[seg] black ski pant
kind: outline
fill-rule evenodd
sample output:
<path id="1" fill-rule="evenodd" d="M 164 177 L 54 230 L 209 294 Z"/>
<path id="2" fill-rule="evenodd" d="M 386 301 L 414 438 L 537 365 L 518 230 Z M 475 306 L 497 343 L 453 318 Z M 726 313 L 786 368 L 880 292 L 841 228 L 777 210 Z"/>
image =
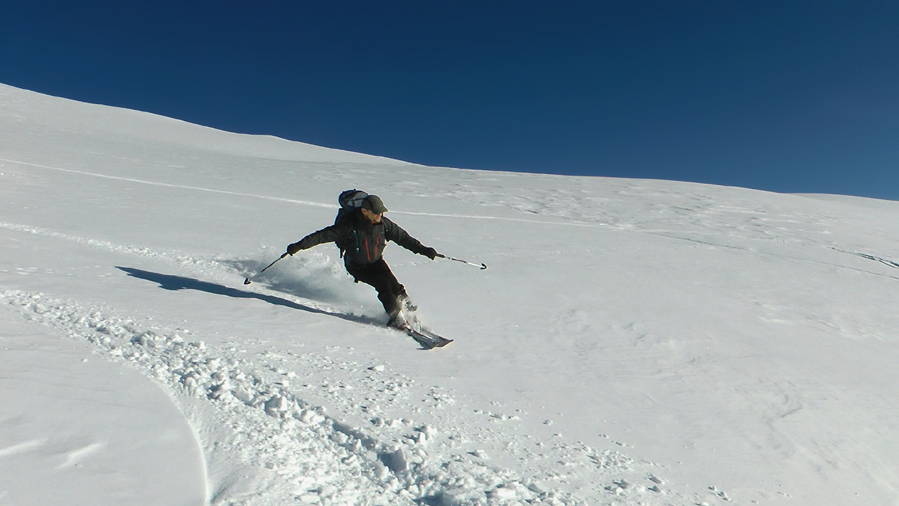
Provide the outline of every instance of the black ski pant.
<path id="1" fill-rule="evenodd" d="M 383 258 L 373 263 L 364 265 L 356 264 L 347 264 L 346 268 L 349 274 L 353 276 L 356 282 L 361 282 L 370 285 L 376 289 L 378 293 L 378 298 L 381 302 L 386 312 L 392 317 L 399 311 L 398 297 L 407 295 L 404 286 L 400 284 L 386 263 Z"/>

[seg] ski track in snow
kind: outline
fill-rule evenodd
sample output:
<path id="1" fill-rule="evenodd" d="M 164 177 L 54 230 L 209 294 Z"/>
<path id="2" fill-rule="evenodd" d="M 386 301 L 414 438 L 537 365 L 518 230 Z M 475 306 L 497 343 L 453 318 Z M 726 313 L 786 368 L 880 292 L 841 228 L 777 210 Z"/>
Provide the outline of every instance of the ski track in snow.
<path id="1" fill-rule="evenodd" d="M 404 211 L 392 211 L 401 215 L 514 222 L 560 226 L 594 228 L 625 232 L 645 233 L 706 246 L 751 251 L 755 254 L 819 263 L 831 266 L 895 279 L 899 277 L 837 263 L 814 260 L 806 256 L 788 256 L 766 252 L 745 244 L 729 243 L 727 238 L 734 235 L 756 241 L 770 241 L 826 249 L 878 262 L 889 267 L 899 268 L 899 263 L 872 254 L 842 249 L 825 240 L 809 243 L 798 243 L 791 230 L 797 221 L 786 217 L 774 222 L 764 207 L 753 211 L 751 207 L 713 205 L 701 196 L 687 196 L 688 203 L 681 206 L 668 206 L 663 210 L 650 210 L 646 214 L 650 216 L 656 215 L 655 221 L 620 220 L 611 212 L 584 214 L 582 207 L 575 208 L 558 203 L 570 198 L 569 192 L 562 190 L 549 190 L 530 197 L 508 195 L 507 200 L 495 199 L 496 195 L 462 191 L 451 195 L 461 201 L 489 207 L 506 207 L 526 214 L 564 218 L 556 221 L 516 217 Z M 0 158 L 1 162 L 91 177 L 123 181 L 133 183 L 265 200 L 322 208 L 337 209 L 337 205 L 318 202 L 152 181 Z M 0 223 L 0 227 L 56 237 L 104 247 L 103 241 L 78 238 L 22 225 Z M 710 216 L 721 216 L 734 213 L 745 217 L 744 224 L 736 230 L 732 225 L 709 225 L 731 222 L 723 219 L 709 219 Z M 663 217 L 674 218 L 684 226 L 682 230 L 657 227 Z M 152 253 L 141 248 L 114 246 L 115 250 L 147 254 Z M 811 221 L 827 225 L 833 219 L 828 217 L 817 217 Z M 642 188 L 635 187 L 617 192 L 623 196 Z M 604 199 L 599 199 L 602 203 L 614 207 Z M 672 197 L 662 192 L 658 195 Z M 683 232 L 692 229 L 690 233 Z"/>
<path id="2" fill-rule="evenodd" d="M 254 357 L 237 348 L 213 348 L 186 329 L 170 329 L 121 315 L 106 307 L 83 307 L 75 301 L 57 300 L 40 293 L 6 290 L 0 296 L 5 305 L 17 308 L 27 319 L 59 329 L 72 338 L 91 342 L 104 357 L 134 366 L 169 391 L 198 433 L 207 459 L 211 504 L 428 504 L 448 506 L 526 504 L 571 505 L 594 504 L 669 504 L 671 500 L 692 496 L 691 503 L 701 496 L 677 491 L 658 476 L 665 470 L 652 463 L 635 461 L 616 451 L 599 450 L 558 437 L 545 442 L 503 431 L 502 424 L 516 423 L 519 416 L 480 411 L 484 426 L 477 430 L 454 418 L 453 411 L 460 408 L 453 392 L 436 386 L 418 385 L 413 379 L 390 372 L 383 366 L 369 366 L 312 353 L 266 351 Z M 177 252 L 164 252 L 84 238 L 25 225 L 0 223 L 1 228 L 64 240 L 112 251 L 171 262 L 200 276 L 213 272 L 238 279 L 245 277 L 236 262 L 225 263 Z M 358 427 L 330 416 L 325 409 L 302 398 L 306 390 L 333 405 L 369 418 L 369 425 Z M 488 448 L 498 448 L 526 463 L 531 475 L 522 477 L 491 463 Z M 342 375 L 319 385 L 292 384 L 298 370 L 340 370 Z M 341 312 L 320 302 L 302 299 L 254 285 L 253 291 L 291 297 L 314 309 L 331 314 Z M 63 466 L 72 466 L 102 448 L 95 444 L 72 450 Z M 0 457 L 35 449 L 43 442 L 32 441 L 0 450 Z M 408 417 L 384 417 L 383 410 L 409 407 Z M 428 423 L 414 420 L 424 407 Z"/>
<path id="3" fill-rule="evenodd" d="M 88 340 L 111 358 L 133 364 L 180 397 L 212 403 L 220 429 L 230 425 L 231 433 L 217 441 L 205 441 L 205 448 L 242 456 L 244 465 L 266 475 L 253 491 L 241 489 L 234 498 L 229 490 L 231 478 L 214 484 L 213 497 L 215 503 L 241 502 L 254 503 L 254 497 L 267 504 L 300 501 L 311 505 L 327 501 L 338 504 L 412 504 L 414 499 L 432 497 L 449 504 L 464 503 L 464 495 L 485 490 L 490 494 L 517 500 L 537 500 L 577 505 L 571 498 L 529 488 L 520 480 L 465 456 L 432 464 L 428 455 L 427 437 L 435 437 L 435 430 L 406 420 L 381 422 L 407 430 L 410 442 L 391 446 L 326 415 L 321 407 L 310 405 L 293 393 L 289 385 L 290 373 L 278 367 L 279 353 L 268 353 L 268 365 L 256 364 L 239 357 L 239 350 L 213 350 L 201 341 L 189 341 L 189 332 L 140 327 L 135 321 L 110 315 L 108 309 L 80 307 L 77 303 L 49 299 L 39 294 L 9 291 L 2 293 L 5 303 L 20 309 L 29 319 L 64 330 L 73 337 Z M 410 380 L 391 378 L 383 371 L 366 369 L 369 383 L 378 381 L 384 392 L 394 392 Z M 325 357 L 291 357 L 306 367 L 357 368 L 360 364 L 335 364 Z M 71 466 L 99 448 L 94 445 L 71 451 L 62 467 Z M 5 455 L 27 450 L 41 442 L 32 442 L 3 450 Z M 282 497 L 272 497 L 270 487 L 282 487 Z M 335 396 L 349 385 L 333 385 Z"/>
<path id="4" fill-rule="evenodd" d="M 0 158 L 0 162 L 5 162 L 62 172 L 98 178 L 123 181 L 154 186 L 206 192 L 234 196 L 240 196 L 306 205 L 309 206 L 331 208 L 336 209 L 337 205 L 331 205 L 308 201 L 304 201 L 260 195 L 213 189 L 209 188 L 174 184 L 108 175 L 78 170 L 19 161 Z"/>
<path id="5" fill-rule="evenodd" d="M 28 319 L 63 330 L 73 338 L 87 340 L 110 359 L 131 364 L 168 389 L 188 414 L 191 402 L 208 403 L 214 414 L 193 413 L 192 417 L 214 417 L 216 429 L 229 431 L 225 436 L 205 430 L 203 445 L 211 461 L 221 452 L 241 457 L 241 465 L 258 473 L 251 487 L 240 485 L 236 474 L 213 480 L 210 495 L 214 504 L 285 504 L 297 501 L 307 504 L 514 504 L 529 503 L 568 505 L 592 504 L 578 494 L 552 490 L 551 484 L 565 485 L 572 473 L 582 473 L 585 462 L 590 464 L 605 494 L 620 499 L 665 494 L 657 468 L 646 463 L 638 463 L 617 452 L 594 450 L 579 443 L 553 442 L 542 456 L 523 447 L 529 442 L 504 440 L 502 430 L 481 433 L 485 444 L 499 443 L 522 452 L 537 463 L 542 459 L 557 470 L 526 478 L 489 465 L 486 451 L 464 451 L 466 437 L 452 421 L 452 416 L 436 425 L 420 423 L 408 418 L 387 419 L 377 416 L 380 406 L 400 401 L 425 406 L 444 415 L 456 405 L 452 393 L 433 387 L 416 404 L 404 399 L 415 386 L 412 379 L 390 373 L 382 367 L 368 367 L 312 354 L 265 352 L 259 362 L 242 357 L 241 349 L 213 349 L 187 331 L 148 326 L 113 314 L 109 308 L 83 308 L 74 302 L 55 300 L 39 294 L 12 290 L 1 293 L 5 304 L 19 309 Z M 367 412 L 372 413 L 371 428 L 357 428 L 329 416 L 322 407 L 309 404 L 295 391 L 312 388 L 336 404 L 348 407 L 356 402 L 348 390 L 362 390 Z M 285 362 L 297 368 L 325 368 L 349 371 L 357 381 L 318 385 L 291 385 L 295 372 L 285 369 Z M 71 467 L 103 447 L 98 443 L 71 450 L 61 467 Z M 39 447 L 42 441 L 32 441 L 0 450 L 0 458 Z M 492 423 L 512 423 L 517 417 L 492 413 L 483 413 Z"/>

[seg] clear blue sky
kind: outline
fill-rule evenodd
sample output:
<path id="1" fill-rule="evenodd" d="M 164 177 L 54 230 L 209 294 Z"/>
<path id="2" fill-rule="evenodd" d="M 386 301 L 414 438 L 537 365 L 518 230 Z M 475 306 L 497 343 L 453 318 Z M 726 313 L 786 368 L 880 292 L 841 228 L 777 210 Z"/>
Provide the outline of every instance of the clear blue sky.
<path id="1" fill-rule="evenodd" d="M 52 95 L 152 112 L 231 131 L 272 135 L 325 146 L 385 156 L 429 165 L 498 170 L 685 180 L 789 192 L 841 193 L 899 200 L 899 1 L 662 0 L 576 1 L 370 1 L 196 1 L 143 0 L 75 1 L 9 0 L 0 9 L 0 82 Z"/>

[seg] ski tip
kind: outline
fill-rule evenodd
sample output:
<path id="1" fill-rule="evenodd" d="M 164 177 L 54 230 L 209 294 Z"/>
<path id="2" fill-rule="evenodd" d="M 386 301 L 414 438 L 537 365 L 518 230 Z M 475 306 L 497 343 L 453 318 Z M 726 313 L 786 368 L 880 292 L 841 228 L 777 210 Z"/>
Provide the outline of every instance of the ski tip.
<path id="1" fill-rule="evenodd" d="M 483 270 L 487 269 L 487 268 L 486 264 L 482 263 L 481 266 L 481 270 Z"/>
<path id="2" fill-rule="evenodd" d="M 430 350 L 436 347 L 436 343 L 426 341 L 415 336 L 413 336 L 413 337 L 420 346 L 422 350 Z"/>

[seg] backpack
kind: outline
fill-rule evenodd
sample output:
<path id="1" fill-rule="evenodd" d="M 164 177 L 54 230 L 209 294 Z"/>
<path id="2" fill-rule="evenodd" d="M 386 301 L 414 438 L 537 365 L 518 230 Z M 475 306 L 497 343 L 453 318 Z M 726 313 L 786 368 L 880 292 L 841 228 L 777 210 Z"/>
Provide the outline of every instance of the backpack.
<path id="1" fill-rule="evenodd" d="M 346 215 L 361 208 L 364 200 L 368 195 L 366 192 L 359 190 L 354 189 L 341 192 L 338 198 L 340 209 L 335 220 L 335 224 L 339 222 Z"/>
<path id="2" fill-rule="evenodd" d="M 358 212 L 362 205 L 364 200 L 368 195 L 365 191 L 354 189 L 342 191 L 338 197 L 338 202 L 340 206 L 334 222 L 335 225 L 349 217 L 354 213 Z M 340 250 L 340 257 L 342 258 L 345 252 L 353 241 L 354 235 L 338 239 L 335 243 Z"/>

